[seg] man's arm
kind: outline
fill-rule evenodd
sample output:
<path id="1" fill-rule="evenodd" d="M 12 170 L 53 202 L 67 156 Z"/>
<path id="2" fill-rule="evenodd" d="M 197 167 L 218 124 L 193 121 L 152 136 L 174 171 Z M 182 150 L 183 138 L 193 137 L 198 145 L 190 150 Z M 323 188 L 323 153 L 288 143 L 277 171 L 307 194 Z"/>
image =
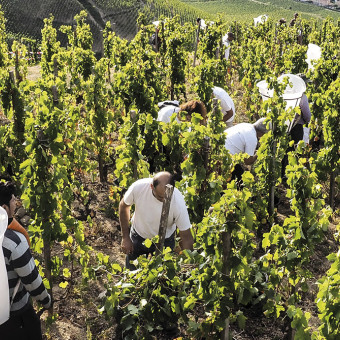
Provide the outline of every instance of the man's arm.
<path id="1" fill-rule="evenodd" d="M 34 258 L 33 258 L 27 242 L 22 233 L 20 236 L 21 242 L 15 249 L 12 253 L 11 258 L 11 262 L 14 270 L 20 279 L 26 290 L 34 300 L 38 301 L 48 310 L 51 306 L 51 298 L 46 289 L 43 282 L 35 263 Z"/>
<path id="2" fill-rule="evenodd" d="M 180 245 L 182 250 L 186 249 L 193 250 L 193 245 L 194 241 L 191 233 L 191 229 L 186 229 L 188 230 L 180 231 L 179 229 L 180 241 Z"/>
<path id="3" fill-rule="evenodd" d="M 123 199 L 122 199 L 119 205 L 119 219 L 121 228 L 122 236 L 121 247 L 123 252 L 126 254 L 133 252 L 133 246 L 132 242 L 130 238 L 130 206 L 126 204 L 125 203 Z"/>
<path id="4" fill-rule="evenodd" d="M 256 153 L 255 155 L 249 157 L 244 159 L 244 163 L 247 165 L 251 165 L 256 161 L 257 157 Z"/>
<path id="5" fill-rule="evenodd" d="M 233 111 L 231 108 L 230 111 L 229 109 L 223 117 L 223 121 L 226 122 L 233 116 Z"/>

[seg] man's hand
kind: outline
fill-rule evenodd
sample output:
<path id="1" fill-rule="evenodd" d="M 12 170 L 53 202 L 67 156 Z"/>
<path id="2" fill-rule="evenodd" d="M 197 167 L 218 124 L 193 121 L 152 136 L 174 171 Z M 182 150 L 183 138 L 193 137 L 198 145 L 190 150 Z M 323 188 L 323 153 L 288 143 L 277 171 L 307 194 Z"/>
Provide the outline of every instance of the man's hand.
<path id="1" fill-rule="evenodd" d="M 183 251 L 185 249 L 193 250 L 193 245 L 194 241 L 191 233 L 191 229 L 186 229 L 188 230 L 180 231 L 179 230 L 180 240 L 180 245 Z"/>
<path id="2" fill-rule="evenodd" d="M 223 121 L 226 122 L 231 118 L 232 118 L 233 114 L 233 110 L 231 108 L 230 110 L 226 112 L 226 113 L 223 117 Z"/>
<path id="3" fill-rule="evenodd" d="M 132 253 L 133 251 L 133 244 L 129 236 L 127 237 L 122 238 L 121 245 L 121 246 L 123 253 L 128 254 Z"/>

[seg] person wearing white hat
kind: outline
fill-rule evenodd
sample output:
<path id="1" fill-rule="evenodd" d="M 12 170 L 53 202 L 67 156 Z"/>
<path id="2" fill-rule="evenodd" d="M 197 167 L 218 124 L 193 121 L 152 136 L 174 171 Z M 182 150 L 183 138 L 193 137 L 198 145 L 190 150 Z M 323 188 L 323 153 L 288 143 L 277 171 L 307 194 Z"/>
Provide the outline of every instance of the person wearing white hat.
<path id="1" fill-rule="evenodd" d="M 26 230 L 14 219 L 14 215 L 16 204 L 16 199 L 14 195 L 15 188 L 13 184 L 0 182 L 0 205 L 6 212 L 8 216 L 8 226 L 5 233 L 2 245 L 2 249 L 6 265 L 6 269 L 8 278 L 8 283 L 10 303 L 10 316 L 8 320 L 0 325 L 0 338 L 4 340 L 37 340 L 42 339 L 41 327 L 40 320 L 33 307 L 30 301 L 30 296 L 41 304 L 47 310 L 51 305 L 51 298 L 46 289 L 31 254 L 29 246 L 29 238 Z"/>
<path id="2" fill-rule="evenodd" d="M 262 118 L 253 123 L 241 123 L 234 126 L 225 130 L 226 137 L 225 144 L 226 149 L 228 150 L 230 154 L 246 153 L 249 156 L 243 161 L 247 165 L 252 165 L 256 161 L 257 157 L 256 152 L 256 148 L 259 140 L 268 130 L 265 123 L 264 124 L 266 118 Z M 244 171 L 241 164 L 236 164 L 234 169 L 232 173 L 232 180 L 236 180 L 238 182 L 238 186 L 242 184 L 242 175 Z"/>
<path id="3" fill-rule="evenodd" d="M 212 88 L 213 90 L 212 96 L 216 98 L 220 101 L 221 109 L 223 116 L 223 120 L 226 124 L 228 128 L 233 126 L 233 122 L 235 118 L 235 106 L 233 100 L 229 95 L 224 89 L 220 87 L 215 86 Z"/>

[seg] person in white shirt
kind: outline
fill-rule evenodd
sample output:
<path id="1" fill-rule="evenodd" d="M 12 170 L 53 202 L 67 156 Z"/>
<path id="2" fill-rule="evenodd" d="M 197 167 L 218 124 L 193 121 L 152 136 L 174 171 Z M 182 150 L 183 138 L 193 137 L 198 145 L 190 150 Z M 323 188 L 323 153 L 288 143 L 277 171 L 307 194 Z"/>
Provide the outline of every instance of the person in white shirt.
<path id="1" fill-rule="evenodd" d="M 234 40 L 234 34 L 232 32 L 228 32 L 224 37 L 223 35 L 222 42 L 225 47 L 226 47 L 225 52 L 225 59 L 228 60 L 230 55 L 230 42 Z"/>
<path id="2" fill-rule="evenodd" d="M 235 118 L 235 107 L 234 103 L 232 99 L 225 90 L 220 87 L 215 86 L 212 88 L 213 90 L 212 96 L 216 98 L 220 101 L 221 109 L 223 116 L 223 120 L 226 124 L 228 128 L 233 126 L 233 122 Z"/>
<path id="3" fill-rule="evenodd" d="M 225 144 L 226 149 L 233 155 L 240 153 L 245 153 L 249 156 L 243 160 L 246 165 L 252 165 L 257 158 L 256 149 L 259 139 L 268 131 L 265 124 L 264 125 L 265 118 L 262 118 L 252 124 L 248 123 L 241 123 L 234 126 L 225 130 L 226 137 Z M 242 166 L 240 164 L 236 164 L 233 172 L 232 173 L 232 180 L 236 179 L 239 184 L 242 184 L 242 175 L 244 171 Z"/>
<path id="4" fill-rule="evenodd" d="M 168 184 L 174 185 L 173 176 L 168 172 L 159 172 L 152 178 L 147 178 L 138 180 L 131 185 L 125 194 L 119 205 L 119 216 L 122 235 L 121 248 L 126 255 L 126 267 L 130 269 L 136 269 L 131 262 L 141 255 L 154 253 L 155 249 L 154 243 L 149 249 L 143 243 L 146 239 L 150 239 L 158 235 L 160 221 L 166 186 Z M 180 244 L 182 249 L 193 249 L 193 238 L 191 232 L 191 225 L 186 205 L 183 196 L 175 187 L 170 206 L 167 228 L 165 238 L 164 247 L 169 247 L 174 250 L 176 228 L 179 228 Z M 131 229 L 130 226 L 130 210 L 132 205 L 135 205 L 135 211 L 131 220 Z"/>
<path id="5" fill-rule="evenodd" d="M 191 120 L 191 116 L 194 112 L 200 114 L 203 118 L 202 124 L 206 124 L 207 115 L 207 111 L 205 106 L 203 102 L 195 100 L 191 100 L 191 101 L 184 103 L 180 105 L 178 101 L 166 101 L 158 103 L 160 110 L 158 113 L 157 121 L 160 121 L 166 123 L 170 123 L 171 118 L 174 113 L 177 113 L 176 120 L 179 124 L 181 120 L 179 113 L 183 111 L 187 112 L 186 118 L 187 122 Z"/>

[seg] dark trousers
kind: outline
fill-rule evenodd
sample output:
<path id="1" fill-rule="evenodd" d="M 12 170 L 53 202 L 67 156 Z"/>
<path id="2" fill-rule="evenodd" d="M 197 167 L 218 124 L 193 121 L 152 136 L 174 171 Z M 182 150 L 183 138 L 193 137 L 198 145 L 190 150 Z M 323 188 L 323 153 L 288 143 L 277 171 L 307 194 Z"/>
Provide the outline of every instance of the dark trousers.
<path id="1" fill-rule="evenodd" d="M 237 187 L 238 190 L 242 189 L 243 185 L 242 176 L 244 172 L 244 171 L 243 167 L 239 164 L 236 164 L 232 173 L 231 174 L 231 180 L 235 180 Z"/>
<path id="2" fill-rule="evenodd" d="M 138 258 L 141 255 L 147 255 L 151 254 L 155 252 L 156 247 L 154 243 L 148 248 L 142 243 L 146 240 L 137 233 L 133 229 L 130 234 L 131 242 L 132 240 L 134 250 L 132 254 L 128 254 L 126 257 L 126 268 L 130 269 L 131 270 L 135 270 L 136 268 L 131 262 Z M 169 247 L 174 250 L 175 244 L 175 231 L 170 237 L 165 239 L 164 244 L 164 248 Z"/>
<path id="3" fill-rule="evenodd" d="M 0 326 L 0 336 L 1 340 L 42 340 L 42 337 L 40 320 L 35 311 L 32 305 L 28 305 L 30 306 L 23 312 L 18 315 L 11 316 L 9 320 Z"/>

